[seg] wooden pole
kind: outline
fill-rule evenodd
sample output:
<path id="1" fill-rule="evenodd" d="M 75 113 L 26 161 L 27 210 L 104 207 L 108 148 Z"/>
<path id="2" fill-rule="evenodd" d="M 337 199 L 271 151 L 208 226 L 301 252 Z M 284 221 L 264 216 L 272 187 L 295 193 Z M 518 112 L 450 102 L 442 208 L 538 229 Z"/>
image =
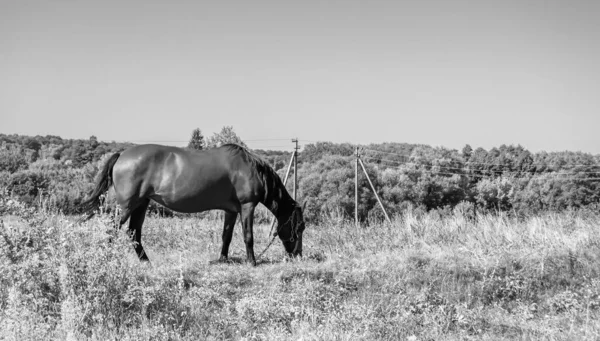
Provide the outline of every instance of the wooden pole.
<path id="1" fill-rule="evenodd" d="M 292 165 L 293 161 L 295 157 L 295 152 L 293 152 L 288 165 L 284 179 L 283 184 L 286 185 L 289 175 Z"/>
<path id="2" fill-rule="evenodd" d="M 297 162 L 298 144 L 298 139 L 296 138 L 297 139 L 292 139 L 292 142 L 295 143 L 295 150 L 293 156 L 294 170 L 294 174 L 293 193 L 293 197 L 296 202 L 297 198 Z"/>
<path id="3" fill-rule="evenodd" d="M 375 189 L 375 188 L 370 179 L 367 172 L 362 160 L 359 157 L 358 160 L 365 174 L 370 185 L 379 204 L 382 209 L 387 221 L 391 224 L 391 221 Z"/>
<path id="4" fill-rule="evenodd" d="M 284 186 L 284 188 L 287 182 L 292 165 L 295 158 L 295 152 L 293 152 L 289 163 L 286 172 L 283 182 Z M 271 228 L 273 227 L 276 221 L 276 217 L 273 217 L 272 221 L 271 222 Z"/>
<path id="5" fill-rule="evenodd" d="M 359 149 L 360 148 L 356 147 L 356 151 L 355 170 L 355 224 L 357 228 L 359 227 L 358 212 L 358 185 L 359 187 L 358 180 L 358 176 L 359 156 Z"/>

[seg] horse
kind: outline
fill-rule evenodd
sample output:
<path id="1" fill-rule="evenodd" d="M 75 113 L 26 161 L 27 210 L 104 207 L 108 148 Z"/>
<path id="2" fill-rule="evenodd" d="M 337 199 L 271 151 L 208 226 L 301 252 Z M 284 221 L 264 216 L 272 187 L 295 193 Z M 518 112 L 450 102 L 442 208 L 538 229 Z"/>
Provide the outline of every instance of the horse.
<path id="1" fill-rule="evenodd" d="M 83 220 L 90 219 L 101 203 L 100 197 L 113 186 L 116 199 L 122 210 L 117 224 L 119 228 L 129 219 L 128 230 L 140 261 L 149 261 L 141 242 L 142 227 L 150 199 L 176 212 L 191 213 L 216 209 L 225 211 L 221 252 L 217 262 L 227 262 L 230 243 L 237 216 L 241 215 L 244 242 L 246 247 L 246 261 L 255 266 L 253 227 L 254 210 L 259 203 L 264 205 L 277 219 L 276 231 L 289 257 L 302 257 L 302 236 L 305 226 L 302 207 L 292 198 L 276 172 L 263 160 L 251 151 L 237 144 L 226 144 L 220 147 L 204 150 L 192 150 L 154 144 L 135 145 L 110 156 L 98 174 L 93 192 L 81 203 L 81 211 L 89 215 Z"/>

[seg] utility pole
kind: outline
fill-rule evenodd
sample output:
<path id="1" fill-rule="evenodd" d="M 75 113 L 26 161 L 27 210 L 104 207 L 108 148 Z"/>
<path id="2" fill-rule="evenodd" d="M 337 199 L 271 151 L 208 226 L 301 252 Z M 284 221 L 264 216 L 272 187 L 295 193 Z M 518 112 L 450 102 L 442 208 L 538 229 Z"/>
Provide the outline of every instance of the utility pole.
<path id="1" fill-rule="evenodd" d="M 297 198 L 297 159 L 299 146 L 298 145 L 298 139 L 296 138 L 291 141 L 296 144 L 295 145 L 293 156 L 294 164 L 294 174 L 293 193 L 293 197 L 296 202 Z"/>
<path id="2" fill-rule="evenodd" d="M 355 165 L 355 224 L 357 228 L 359 227 L 358 214 L 358 176 L 359 156 L 360 158 L 359 152 L 359 148 L 357 145 L 355 156 L 356 156 Z"/>

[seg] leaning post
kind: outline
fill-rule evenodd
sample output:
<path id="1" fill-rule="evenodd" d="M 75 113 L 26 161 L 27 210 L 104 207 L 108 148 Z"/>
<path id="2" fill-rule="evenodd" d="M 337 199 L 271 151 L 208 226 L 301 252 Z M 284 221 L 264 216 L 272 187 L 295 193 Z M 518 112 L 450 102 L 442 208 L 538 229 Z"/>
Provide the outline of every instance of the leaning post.
<path id="1" fill-rule="evenodd" d="M 355 163 L 355 213 L 355 224 L 357 228 L 359 227 L 358 212 L 358 176 L 359 156 L 359 148 L 357 145 L 355 155 L 356 156 Z"/>
<path id="2" fill-rule="evenodd" d="M 289 176 L 289 174 L 295 157 L 295 153 L 296 152 L 292 153 L 292 156 L 288 165 L 283 182 L 284 188 L 286 184 Z M 276 222 L 276 217 L 273 217 L 271 224 L 271 230 Z"/>
<path id="3" fill-rule="evenodd" d="M 392 224 L 390 219 L 378 195 L 373 184 L 372 183 L 364 165 L 362 160 L 359 157 L 358 160 L 366 176 L 369 183 L 378 202 L 385 216 L 388 223 Z"/>
<path id="4" fill-rule="evenodd" d="M 293 197 L 296 202 L 297 200 L 297 162 L 298 148 L 299 150 L 298 143 L 298 139 L 296 138 L 291 140 L 293 141 L 291 142 L 295 143 L 295 147 L 293 156 L 294 170 L 294 174 L 293 193 Z"/>

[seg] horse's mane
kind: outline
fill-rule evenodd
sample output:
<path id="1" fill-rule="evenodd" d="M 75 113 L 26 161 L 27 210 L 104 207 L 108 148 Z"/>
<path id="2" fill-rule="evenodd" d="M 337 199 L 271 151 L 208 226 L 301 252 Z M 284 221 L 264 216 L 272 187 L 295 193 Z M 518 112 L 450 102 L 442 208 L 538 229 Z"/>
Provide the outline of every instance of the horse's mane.
<path id="1" fill-rule="evenodd" d="M 252 168 L 263 182 L 265 190 L 265 197 L 262 203 L 267 207 L 277 210 L 276 206 L 278 201 L 291 199 L 280 177 L 270 165 L 256 154 L 245 147 L 235 143 L 231 143 L 221 146 L 233 154 L 240 154 L 246 161 L 252 165 Z"/>
<path id="2" fill-rule="evenodd" d="M 243 156 L 245 160 L 252 164 L 255 168 L 269 168 L 273 172 L 272 168 L 261 158 L 256 154 L 245 147 L 241 145 L 234 143 L 230 143 L 226 144 L 223 144 L 221 147 L 225 148 L 233 154 L 239 154 Z"/>

